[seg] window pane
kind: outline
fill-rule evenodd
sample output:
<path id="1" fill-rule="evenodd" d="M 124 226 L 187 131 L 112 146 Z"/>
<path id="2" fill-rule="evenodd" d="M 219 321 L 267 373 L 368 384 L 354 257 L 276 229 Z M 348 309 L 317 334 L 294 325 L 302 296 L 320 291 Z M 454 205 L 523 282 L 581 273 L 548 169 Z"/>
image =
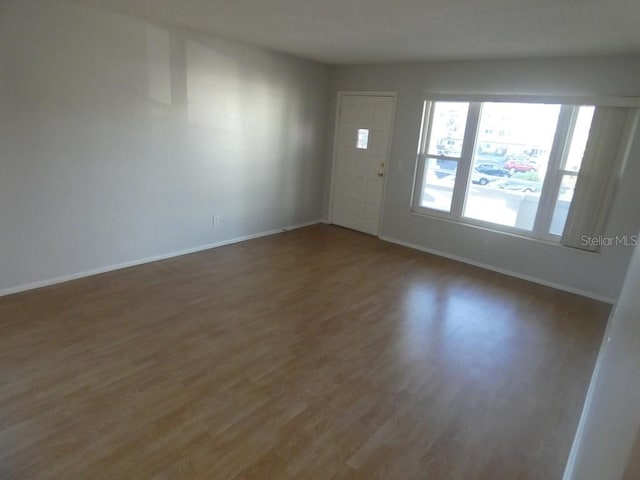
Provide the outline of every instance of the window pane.
<path id="1" fill-rule="evenodd" d="M 425 161 L 425 172 L 419 206 L 432 209 L 449 212 L 451 208 L 452 198 L 458 163 L 456 160 L 439 160 L 428 157 Z"/>
<path id="2" fill-rule="evenodd" d="M 510 189 L 484 188 L 473 185 L 469 188 L 464 213 L 465 217 L 501 225 L 528 230 L 532 230 L 539 200 L 538 195 L 523 192 L 518 185 Z"/>
<path id="3" fill-rule="evenodd" d="M 554 138 L 561 105 L 507 103 L 484 103 L 480 119 L 477 141 L 472 164 L 471 181 L 467 194 L 464 211 L 464 217 L 532 231 L 536 215 L 543 181 L 546 172 L 549 156 Z"/>
<path id="4" fill-rule="evenodd" d="M 429 140 L 428 153 L 432 155 L 443 155 L 460 158 L 461 153 L 469 105 L 468 103 L 454 102 L 435 102 L 435 106 L 432 112 L 432 117 L 431 130 Z"/>
<path id="5" fill-rule="evenodd" d="M 562 235 L 573 196 L 576 182 L 578 176 L 572 175 L 563 175 L 556 203 L 553 214 L 549 232 L 554 235 Z"/>
<path id="6" fill-rule="evenodd" d="M 578 172 L 580 168 L 589 134 L 594 113 L 596 107 L 590 106 L 580 106 L 568 153 L 563 170 Z"/>
<path id="7" fill-rule="evenodd" d="M 357 140 L 356 145 L 357 149 L 368 149 L 369 129 L 358 129 L 357 132 Z"/>

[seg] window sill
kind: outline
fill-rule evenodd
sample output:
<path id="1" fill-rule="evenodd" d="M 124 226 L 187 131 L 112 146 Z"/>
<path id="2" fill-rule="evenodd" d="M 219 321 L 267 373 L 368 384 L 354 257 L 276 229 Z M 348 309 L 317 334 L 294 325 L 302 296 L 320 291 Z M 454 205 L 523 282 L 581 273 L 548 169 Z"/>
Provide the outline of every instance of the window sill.
<path id="1" fill-rule="evenodd" d="M 511 237 L 540 244 L 556 247 L 591 256 L 594 255 L 600 255 L 601 251 L 588 251 L 570 247 L 563 245 L 558 241 L 538 238 L 524 234 L 504 230 L 474 223 L 456 220 L 435 214 L 430 214 L 413 210 L 412 208 L 409 213 L 416 216 L 429 219 L 452 224 L 466 228 L 470 228 L 487 232 Z"/>

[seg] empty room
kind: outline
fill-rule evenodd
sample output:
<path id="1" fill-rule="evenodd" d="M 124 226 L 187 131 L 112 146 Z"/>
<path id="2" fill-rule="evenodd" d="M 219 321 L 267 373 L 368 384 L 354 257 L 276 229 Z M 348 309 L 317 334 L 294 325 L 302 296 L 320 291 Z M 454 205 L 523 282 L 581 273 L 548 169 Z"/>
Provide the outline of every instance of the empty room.
<path id="1" fill-rule="evenodd" d="M 640 476 L 640 6 L 636 0 L 586 1 L 287 0 L 0 0 L 0 479 L 159 479 L 638 480 Z"/>

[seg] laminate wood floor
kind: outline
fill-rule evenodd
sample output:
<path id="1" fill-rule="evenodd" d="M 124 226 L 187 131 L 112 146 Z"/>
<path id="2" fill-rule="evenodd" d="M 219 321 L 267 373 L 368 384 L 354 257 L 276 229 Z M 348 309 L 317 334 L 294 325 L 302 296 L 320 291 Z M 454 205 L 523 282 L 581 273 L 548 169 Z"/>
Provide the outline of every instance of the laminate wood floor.
<path id="1" fill-rule="evenodd" d="M 0 477 L 10 479 L 377 479 L 560 479 L 577 425 L 610 307 L 598 302 L 395 245 L 334 226 L 320 225 L 0 298 Z"/>

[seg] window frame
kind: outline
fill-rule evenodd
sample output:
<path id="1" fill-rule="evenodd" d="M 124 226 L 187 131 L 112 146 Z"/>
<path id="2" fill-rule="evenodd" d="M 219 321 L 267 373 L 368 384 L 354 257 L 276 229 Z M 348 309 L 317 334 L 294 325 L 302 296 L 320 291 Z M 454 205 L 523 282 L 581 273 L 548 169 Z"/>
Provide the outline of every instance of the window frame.
<path id="1" fill-rule="evenodd" d="M 424 98 L 423 109 L 410 210 L 415 214 L 444 219 L 457 223 L 559 244 L 562 236 L 549 233 L 563 176 L 568 175 L 578 176 L 579 171 L 568 171 L 564 168 L 577 118 L 581 106 L 597 106 L 596 102 L 585 99 L 574 99 L 568 103 L 556 97 L 548 98 L 520 98 L 511 96 L 499 97 L 479 96 L 475 98 L 467 95 L 450 97 L 440 95 Z M 545 174 L 540 192 L 540 196 L 533 226 L 531 230 L 465 217 L 464 213 L 471 183 L 471 170 L 479 136 L 479 129 L 483 104 L 489 102 L 493 103 L 552 104 L 560 105 L 560 110 Z M 447 102 L 468 103 L 468 110 L 460 157 L 430 154 L 428 151 L 435 107 L 438 102 Z M 449 211 L 438 210 L 420 205 L 425 182 L 426 165 L 428 159 L 444 160 L 457 162 L 456 176 L 453 188 L 451 205 Z"/>

